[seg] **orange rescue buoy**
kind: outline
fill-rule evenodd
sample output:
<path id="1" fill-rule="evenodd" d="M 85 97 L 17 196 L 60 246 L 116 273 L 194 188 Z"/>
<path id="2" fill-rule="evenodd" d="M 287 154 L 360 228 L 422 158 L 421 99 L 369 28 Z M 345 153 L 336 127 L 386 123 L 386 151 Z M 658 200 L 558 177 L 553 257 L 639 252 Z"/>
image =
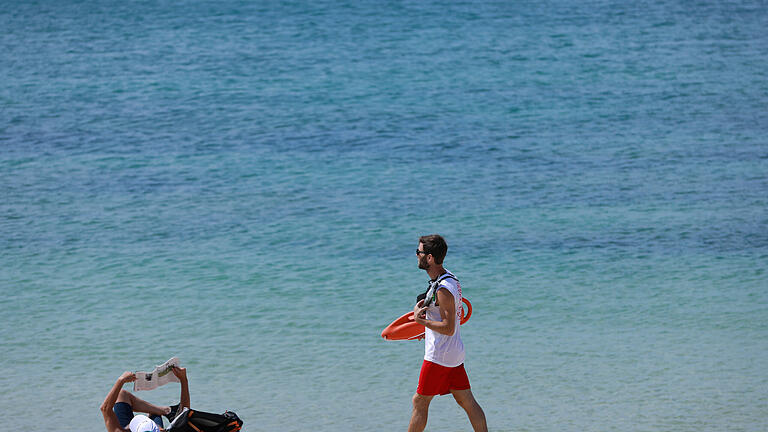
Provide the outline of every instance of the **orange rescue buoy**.
<path id="1" fill-rule="evenodd" d="M 387 340 L 415 340 L 424 338 L 425 327 L 415 322 L 413 317 L 414 313 L 412 311 L 403 315 L 394 321 L 382 331 L 381 336 Z M 471 317 L 472 311 L 472 304 L 465 298 L 461 298 L 466 307 L 466 313 L 463 306 L 461 310 L 460 324 L 463 325 Z"/>

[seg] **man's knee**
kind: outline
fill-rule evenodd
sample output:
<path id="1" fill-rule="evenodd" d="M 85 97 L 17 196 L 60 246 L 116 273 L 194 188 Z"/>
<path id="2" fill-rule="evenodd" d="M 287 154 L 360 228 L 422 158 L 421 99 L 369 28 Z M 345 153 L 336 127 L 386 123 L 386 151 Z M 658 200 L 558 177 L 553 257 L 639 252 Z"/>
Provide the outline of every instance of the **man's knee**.
<path id="1" fill-rule="evenodd" d="M 430 403 L 433 396 L 426 396 L 416 393 L 413 397 L 413 405 L 414 409 L 419 410 L 424 410 L 428 409 Z"/>
<path id="2" fill-rule="evenodd" d="M 462 391 L 452 391 L 454 398 L 459 405 L 466 410 L 470 410 L 472 408 L 477 404 L 470 390 L 464 390 Z"/>
<path id="3" fill-rule="evenodd" d="M 133 395 L 128 391 L 124 389 L 121 389 L 117 398 L 116 402 L 122 402 L 127 403 L 132 406 L 132 401 Z"/>

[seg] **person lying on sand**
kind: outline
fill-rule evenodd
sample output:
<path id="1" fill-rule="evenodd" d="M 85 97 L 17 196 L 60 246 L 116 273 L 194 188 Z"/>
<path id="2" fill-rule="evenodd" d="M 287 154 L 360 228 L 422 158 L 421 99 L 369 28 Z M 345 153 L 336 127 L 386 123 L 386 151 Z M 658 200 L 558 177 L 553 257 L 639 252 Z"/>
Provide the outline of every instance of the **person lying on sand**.
<path id="1" fill-rule="evenodd" d="M 189 408 L 190 400 L 186 368 L 174 367 L 171 372 L 180 380 L 181 388 L 180 403 L 172 406 L 160 406 L 154 405 L 139 398 L 128 391 L 122 389 L 123 384 L 136 381 L 135 373 L 126 371 L 119 377 L 106 397 L 100 408 L 103 416 L 107 432 L 156 432 L 163 431 L 163 414 L 170 422 L 185 408 Z M 148 414 L 146 415 L 134 415 L 134 411 Z"/>

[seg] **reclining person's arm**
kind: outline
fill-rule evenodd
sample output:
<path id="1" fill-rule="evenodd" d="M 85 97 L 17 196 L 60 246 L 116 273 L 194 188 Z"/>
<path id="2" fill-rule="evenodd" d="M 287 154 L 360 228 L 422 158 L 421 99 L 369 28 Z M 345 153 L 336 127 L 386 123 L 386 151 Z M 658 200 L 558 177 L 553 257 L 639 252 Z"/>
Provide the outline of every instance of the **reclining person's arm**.
<path id="1" fill-rule="evenodd" d="M 190 408 L 190 397 L 188 385 L 188 380 L 186 374 L 186 368 L 175 367 L 171 370 L 179 380 L 181 385 L 180 406 L 180 410 L 184 408 Z"/>
<path id="2" fill-rule="evenodd" d="M 128 382 L 132 382 L 136 380 L 135 373 L 126 371 L 119 377 L 106 397 L 100 408 L 103 416 L 106 428 L 108 432 L 114 432 L 123 431 L 119 423 L 117 416 L 113 410 L 115 404 L 119 395 L 123 385 Z"/>

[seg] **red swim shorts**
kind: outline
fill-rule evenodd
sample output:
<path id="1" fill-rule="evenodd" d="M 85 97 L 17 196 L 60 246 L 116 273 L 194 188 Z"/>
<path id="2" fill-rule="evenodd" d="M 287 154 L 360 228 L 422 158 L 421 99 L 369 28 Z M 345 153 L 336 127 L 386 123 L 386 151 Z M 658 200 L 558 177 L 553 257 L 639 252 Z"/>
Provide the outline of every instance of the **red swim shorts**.
<path id="1" fill-rule="evenodd" d="M 429 361 L 424 360 L 422 366 L 417 389 L 417 393 L 424 396 L 443 395 L 447 394 L 452 390 L 465 390 L 470 388 L 469 380 L 463 364 L 456 367 L 445 367 Z"/>

